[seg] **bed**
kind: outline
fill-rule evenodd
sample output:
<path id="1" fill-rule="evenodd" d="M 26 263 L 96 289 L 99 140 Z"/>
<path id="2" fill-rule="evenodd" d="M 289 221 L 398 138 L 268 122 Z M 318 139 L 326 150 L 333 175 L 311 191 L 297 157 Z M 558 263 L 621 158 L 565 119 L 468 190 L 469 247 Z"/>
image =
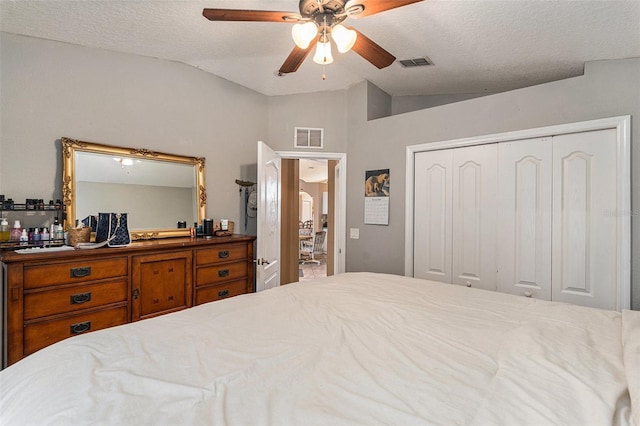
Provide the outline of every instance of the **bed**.
<path id="1" fill-rule="evenodd" d="M 528 425 L 640 425 L 640 311 L 614 312 L 538 300 L 400 276 L 371 273 L 348 273 L 309 282 L 293 284 L 195 307 L 180 312 L 71 338 L 47 347 L 0 372 L 0 422 L 4 425 L 51 424 L 183 425 L 200 424 L 231 425 L 347 425 L 351 424 Z"/>

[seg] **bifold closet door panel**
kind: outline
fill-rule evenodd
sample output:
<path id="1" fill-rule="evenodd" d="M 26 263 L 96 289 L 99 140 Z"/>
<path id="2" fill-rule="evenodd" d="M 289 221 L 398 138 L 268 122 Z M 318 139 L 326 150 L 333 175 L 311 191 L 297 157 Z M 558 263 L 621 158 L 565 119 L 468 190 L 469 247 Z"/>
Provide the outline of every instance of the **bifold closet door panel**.
<path id="1" fill-rule="evenodd" d="M 453 235 L 452 246 L 452 283 L 473 287 L 496 290 L 496 260 L 497 238 L 496 234 L 497 202 L 497 143 L 453 149 L 453 178 L 452 231 Z"/>
<path id="2" fill-rule="evenodd" d="M 602 130 L 563 135 L 553 137 L 553 252 L 552 278 L 553 282 L 552 300 L 607 309 L 616 309 L 617 289 L 617 193 L 616 177 L 617 173 L 617 138 L 615 129 Z"/>
<path id="3" fill-rule="evenodd" d="M 414 236 L 414 277 L 450 283 L 452 279 L 452 171 L 453 150 L 432 151 L 417 153 L 415 159 Z"/>
<path id="4" fill-rule="evenodd" d="M 497 285 L 498 291 L 547 300 L 551 300 L 551 225 L 552 203 L 552 148 L 551 137 L 506 142 L 498 144 L 498 254 L 497 258 L 498 272 Z"/>

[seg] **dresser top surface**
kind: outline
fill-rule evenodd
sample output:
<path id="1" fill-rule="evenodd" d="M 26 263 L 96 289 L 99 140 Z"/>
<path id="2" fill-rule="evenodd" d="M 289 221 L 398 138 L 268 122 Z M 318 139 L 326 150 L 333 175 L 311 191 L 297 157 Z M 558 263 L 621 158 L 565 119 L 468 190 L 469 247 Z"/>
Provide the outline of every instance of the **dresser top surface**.
<path id="1" fill-rule="evenodd" d="M 38 261 L 50 259 L 65 259 L 84 258 L 96 256 L 124 255 L 135 254 L 138 252 L 148 253 L 157 250 L 175 250 L 183 248 L 188 249 L 226 244 L 253 242 L 256 238 L 255 236 L 234 234 L 235 235 L 224 237 L 196 238 L 183 237 L 159 239 L 151 240 L 138 240 L 125 247 L 108 247 L 93 249 L 79 249 L 64 251 L 50 251 L 44 250 L 33 253 L 17 253 L 13 251 L 6 251 L 0 252 L 0 261 L 4 263 L 11 263 L 37 260 Z"/>

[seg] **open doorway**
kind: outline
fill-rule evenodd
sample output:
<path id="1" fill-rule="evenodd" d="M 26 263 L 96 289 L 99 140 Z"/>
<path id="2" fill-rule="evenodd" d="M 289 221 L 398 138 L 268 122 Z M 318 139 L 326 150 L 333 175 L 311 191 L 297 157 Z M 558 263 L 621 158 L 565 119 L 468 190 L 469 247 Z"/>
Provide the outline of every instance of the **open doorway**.
<path id="1" fill-rule="evenodd" d="M 298 161 L 299 182 L 298 223 L 299 244 L 298 253 L 298 272 L 300 282 L 327 276 L 327 249 L 326 244 L 329 224 L 328 215 L 328 159 L 303 158 Z"/>
<path id="2" fill-rule="evenodd" d="M 331 275 L 344 272 L 344 248 L 345 199 L 346 153 L 323 153 L 279 152 L 282 167 L 281 182 L 281 236 L 280 240 L 281 284 L 296 282 L 305 277 L 305 269 L 312 268 L 314 278 L 322 274 Z M 314 257 L 318 255 L 325 261 L 320 264 L 320 270 L 315 262 L 300 262 L 300 213 L 303 208 L 300 196 L 301 185 L 306 193 L 313 194 L 313 233 L 323 232 L 322 249 L 313 250 Z M 323 173 L 323 178 L 312 178 L 305 174 L 313 170 Z M 300 161 L 303 161 L 302 172 L 306 179 L 301 179 Z M 310 253 L 305 250 L 307 257 Z"/>
<path id="3" fill-rule="evenodd" d="M 259 140 L 257 149 L 258 165 L 257 199 L 258 209 L 256 250 L 256 291 L 260 291 L 276 286 L 299 281 L 299 159 L 326 159 L 328 166 L 328 208 L 326 234 L 326 254 L 327 276 L 345 272 L 345 259 L 346 187 L 347 159 L 345 153 L 312 152 L 294 152 L 274 151 Z"/>

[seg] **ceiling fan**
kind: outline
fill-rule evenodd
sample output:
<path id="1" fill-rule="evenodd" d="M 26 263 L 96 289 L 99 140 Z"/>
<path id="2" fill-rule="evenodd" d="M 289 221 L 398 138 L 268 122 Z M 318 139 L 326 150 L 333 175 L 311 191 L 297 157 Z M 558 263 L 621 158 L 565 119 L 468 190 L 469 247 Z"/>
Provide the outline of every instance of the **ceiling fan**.
<path id="1" fill-rule="evenodd" d="M 299 0 L 299 13 L 257 10 L 219 9 L 205 8 L 202 15 L 212 21 L 237 21 L 293 23 L 292 36 L 296 45 L 277 72 L 279 76 L 297 71 L 312 49 L 316 47 L 314 62 L 321 64 L 330 64 L 333 60 L 331 52 L 330 40 L 334 41 L 339 51 L 343 53 L 352 49 L 361 56 L 379 69 L 385 68 L 393 63 L 397 58 L 357 30 L 340 24 L 348 18 L 358 18 L 368 16 L 424 0 Z"/>

